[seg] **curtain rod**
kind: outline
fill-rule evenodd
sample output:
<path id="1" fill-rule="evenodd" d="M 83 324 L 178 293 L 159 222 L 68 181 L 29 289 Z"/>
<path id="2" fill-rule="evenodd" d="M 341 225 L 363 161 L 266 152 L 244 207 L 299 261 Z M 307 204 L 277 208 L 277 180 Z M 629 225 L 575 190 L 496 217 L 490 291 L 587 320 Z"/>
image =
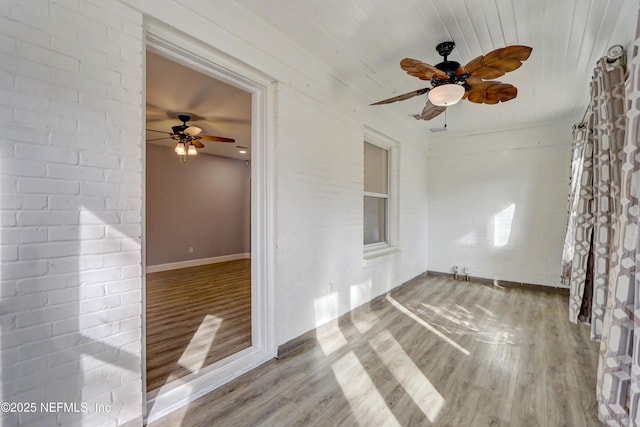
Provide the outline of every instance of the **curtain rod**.
<path id="1" fill-rule="evenodd" d="M 609 48 L 605 57 L 606 58 L 606 62 L 611 64 L 615 62 L 620 59 L 623 66 L 626 66 L 625 56 L 626 52 L 624 47 L 619 44 L 618 45 L 614 45 Z M 588 104 L 578 125 L 585 125 L 585 120 L 589 111 L 589 106 Z"/>
<path id="2" fill-rule="evenodd" d="M 587 106 L 580 121 L 580 124 L 584 124 L 585 122 L 585 120 L 589 110 L 589 106 Z"/>

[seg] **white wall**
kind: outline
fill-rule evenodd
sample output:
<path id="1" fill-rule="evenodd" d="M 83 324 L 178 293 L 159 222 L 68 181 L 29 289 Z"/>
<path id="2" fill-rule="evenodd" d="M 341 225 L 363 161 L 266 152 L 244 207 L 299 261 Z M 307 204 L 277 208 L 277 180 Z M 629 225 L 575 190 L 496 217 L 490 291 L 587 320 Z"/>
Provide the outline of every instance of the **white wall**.
<path id="1" fill-rule="evenodd" d="M 411 119 L 393 118 L 385 107 L 369 107 L 366 99 L 329 75 L 316 59 L 230 1 L 144 1 L 45 0 L 24 2 L 3 1 L 0 30 L 0 119 L 3 129 L 0 153 L 2 284 L 0 305 L 2 401 L 38 401 L 89 402 L 90 413 L 4 414 L 3 425 L 121 425 L 128 422 L 138 426 L 142 416 L 141 341 L 141 216 L 143 124 L 143 14 L 172 26 L 188 29 L 193 37 L 277 80 L 274 123 L 275 185 L 273 199 L 276 203 L 275 270 L 276 338 L 278 345 L 427 270 L 426 168 L 425 131 Z M 362 146 L 367 125 L 400 143 L 400 252 L 365 263 L 362 254 Z M 110 404 L 110 411 L 94 412 L 94 403 Z"/>
<path id="2" fill-rule="evenodd" d="M 143 45 L 142 15 L 114 1 L 3 1 L 0 13 L 0 119 L 2 130 L 0 145 L 1 275 L 0 325 L 2 401 L 36 403 L 36 412 L 3 412 L 2 426 L 31 425 L 140 425 L 142 418 L 141 343 L 141 214 L 142 202 Z M 41 402 L 76 404 L 77 408 L 53 408 L 53 412 L 42 411 Z"/>
<path id="3" fill-rule="evenodd" d="M 426 218 L 426 156 L 419 143 L 414 145 L 408 140 L 400 141 L 399 193 L 401 202 L 399 220 L 401 227 L 399 239 L 401 252 L 363 262 L 363 151 L 364 131 L 362 123 L 326 108 L 319 108 L 318 100 L 279 83 L 278 88 L 277 132 L 278 150 L 277 262 L 278 342 L 283 343 L 387 291 L 426 270 L 427 223 Z"/>
<path id="4" fill-rule="evenodd" d="M 146 143 L 146 266 L 153 266 L 192 260 L 200 260 L 228 255 L 242 255 L 250 252 L 250 168 L 243 160 L 200 153 L 196 156 L 188 156 L 186 163 L 179 163 L 173 148 Z"/>
<path id="5" fill-rule="evenodd" d="M 450 272 L 452 266 L 467 267 L 472 276 L 536 284 L 560 286 L 561 259 L 566 223 L 568 184 L 570 170 L 571 122 L 557 125 L 460 137 L 446 137 L 433 138 L 430 144 L 429 173 L 429 271 Z"/>
<path id="6" fill-rule="evenodd" d="M 370 107 L 366 94 L 358 94 L 328 73 L 325 65 L 262 22 L 254 20 L 249 12 L 232 1 L 209 2 L 204 0 L 164 1 L 161 8 L 156 0 L 134 2 L 149 17 L 179 28 L 188 28 L 191 36 L 212 46 L 221 53 L 261 71 L 277 82 L 275 98 L 275 167 L 276 185 L 274 197 L 276 202 L 275 265 L 276 343 L 281 344 L 315 327 L 320 322 L 339 316 L 352 307 L 351 294 L 358 294 L 357 302 L 362 303 L 425 271 L 427 263 L 427 219 L 423 209 L 426 205 L 426 128 L 412 119 L 393 116 L 387 107 Z M 366 125 L 400 142 L 402 155 L 399 180 L 401 184 L 400 226 L 401 252 L 384 257 L 365 265 L 362 254 L 362 182 L 363 143 Z"/>

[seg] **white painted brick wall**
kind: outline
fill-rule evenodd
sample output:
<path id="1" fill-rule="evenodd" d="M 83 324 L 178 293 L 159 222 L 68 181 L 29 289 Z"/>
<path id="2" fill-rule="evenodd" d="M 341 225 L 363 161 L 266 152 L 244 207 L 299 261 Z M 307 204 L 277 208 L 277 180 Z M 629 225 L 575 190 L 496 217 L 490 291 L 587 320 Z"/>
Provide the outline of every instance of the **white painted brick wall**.
<path id="1" fill-rule="evenodd" d="M 443 138 L 430 142 L 432 156 L 429 160 L 429 270 L 449 272 L 452 266 L 467 267 L 471 276 L 552 286 L 560 286 L 561 261 L 566 222 L 571 146 L 570 123 L 562 125 L 523 129 L 459 138 Z M 502 227 L 495 217 L 513 204 L 514 210 L 511 220 Z"/>
<path id="2" fill-rule="evenodd" d="M 128 422 L 142 423 L 141 336 L 141 228 L 143 68 L 144 49 L 141 14 L 115 0 L 16 0 L 2 2 L 0 9 L 0 122 L 3 130 L 0 145 L 0 253 L 2 257 L 0 300 L 0 356 L 1 400 L 17 402 L 45 402 L 90 403 L 89 413 L 62 413 L 4 414 L 1 424 L 6 427 L 17 425 L 120 425 Z M 94 404 L 110 405 L 111 412 L 94 413 Z"/>
<path id="3" fill-rule="evenodd" d="M 0 325 L 9 338 L 0 350 L 1 366 L 34 370 L 18 388 L 2 388 L 3 399 L 88 401 L 114 405 L 111 414 L 6 416 L 3 425 L 27 424 L 116 425 L 141 417 L 140 275 L 141 194 L 142 50 L 141 16 L 123 3 L 129 2 L 157 19 L 190 28 L 190 33 L 285 83 L 278 89 L 276 113 L 277 180 L 276 257 L 277 341 L 278 345 L 317 326 L 316 303 L 326 298 L 331 283 L 339 294 L 333 316 L 351 309 L 353 286 L 364 289 L 365 301 L 426 270 L 426 163 L 422 143 L 425 131 L 365 106 L 367 102 L 322 70 L 311 53 L 300 51 L 296 45 L 225 3 L 198 2 L 198 7 L 184 7 L 185 1 L 142 2 L 105 0 L 16 0 L 3 3 L 0 21 L 0 121 L 3 125 L 0 172 L 0 244 L 8 247 L 1 273 Z M 363 266 L 362 239 L 362 148 L 365 122 L 402 143 L 400 186 L 400 239 L 402 252 Z M 20 310 L 4 303 L 13 298 Z M 283 56 L 293 60 L 284 65 Z"/>
<path id="4" fill-rule="evenodd" d="M 363 146 L 366 132 L 362 123 L 339 114 L 308 95 L 279 83 L 277 95 L 278 182 L 277 187 L 277 312 L 278 343 L 283 343 L 389 290 L 426 270 L 427 227 L 426 210 L 426 154 L 409 141 L 399 141 L 399 184 L 396 189 L 400 195 L 399 222 L 399 252 L 373 260 L 365 266 L 363 254 Z"/>

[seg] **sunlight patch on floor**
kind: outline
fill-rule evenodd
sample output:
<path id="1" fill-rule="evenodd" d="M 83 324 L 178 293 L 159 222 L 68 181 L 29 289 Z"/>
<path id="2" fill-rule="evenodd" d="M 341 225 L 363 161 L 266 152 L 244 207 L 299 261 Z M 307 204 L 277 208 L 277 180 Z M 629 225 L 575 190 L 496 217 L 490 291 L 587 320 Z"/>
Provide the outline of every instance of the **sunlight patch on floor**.
<path id="1" fill-rule="evenodd" d="M 210 349 L 215 339 L 218 330 L 223 320 L 213 315 L 207 314 L 199 326 L 192 338 L 189 344 L 179 359 L 178 364 L 191 372 L 197 372 L 201 369 L 205 362 Z M 174 380 L 170 377 L 169 381 Z"/>
<path id="2" fill-rule="evenodd" d="M 492 318 L 494 318 L 497 316 L 493 312 L 480 305 L 476 304 L 475 303 L 475 307 L 476 307 L 484 312 L 485 314 L 486 315 Z"/>
<path id="3" fill-rule="evenodd" d="M 406 315 L 418 323 L 461 352 L 466 355 L 470 355 L 469 351 L 462 347 L 454 341 L 442 333 L 425 321 L 405 307 L 391 296 L 387 294 L 386 300 L 394 306 L 398 310 Z"/>
<path id="4" fill-rule="evenodd" d="M 440 307 L 431 305 L 424 303 L 420 304 L 427 310 L 416 310 L 420 313 L 430 318 L 433 318 L 435 314 L 453 323 L 473 331 L 479 330 L 473 321 L 474 317 L 469 311 L 458 305 L 454 307 L 445 305 Z"/>
<path id="5" fill-rule="evenodd" d="M 409 395 L 420 409 L 431 422 L 435 421 L 440 411 L 444 405 L 445 400 L 426 377 L 402 347 L 388 331 L 384 330 L 370 341 L 371 346 L 398 382 Z"/>
<path id="6" fill-rule="evenodd" d="M 379 319 L 377 315 L 369 310 L 362 308 L 364 309 L 355 310 L 351 312 L 351 319 L 353 324 L 360 333 L 364 334 L 370 330 L 375 324 L 379 322 Z"/>
<path id="7" fill-rule="evenodd" d="M 331 367 L 345 397 L 350 405 L 351 411 L 361 427 L 376 426 L 401 426 L 398 422 L 362 365 L 360 361 L 352 351 L 349 352 L 333 363 Z"/>

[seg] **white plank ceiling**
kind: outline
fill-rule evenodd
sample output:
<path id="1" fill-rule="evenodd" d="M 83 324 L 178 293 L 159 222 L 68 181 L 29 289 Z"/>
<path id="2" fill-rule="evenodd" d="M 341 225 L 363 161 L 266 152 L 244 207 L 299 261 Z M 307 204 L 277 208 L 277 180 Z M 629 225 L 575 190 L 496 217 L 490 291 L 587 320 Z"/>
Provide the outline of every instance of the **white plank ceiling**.
<path id="1" fill-rule="evenodd" d="M 428 83 L 407 75 L 399 66 L 399 61 L 406 56 L 431 64 L 442 61 L 434 46 L 443 41 L 454 40 L 456 48 L 449 59 L 465 64 L 476 57 L 507 45 L 521 44 L 533 47 L 533 53 L 521 68 L 498 79 L 515 85 L 519 90 L 518 98 L 503 104 L 485 105 L 462 101 L 448 110 L 448 127 L 463 134 L 532 126 L 548 123 L 579 121 L 587 105 L 590 79 L 597 59 L 605 55 L 610 46 L 617 44 L 629 47 L 634 34 L 638 0 L 321 0 L 236 0 L 250 13 L 274 27 L 329 66 L 330 72 L 341 81 L 360 92 L 369 103 L 416 89 L 427 87 Z M 420 112 L 426 100 L 426 94 L 413 99 L 383 106 L 367 107 L 388 109 L 390 114 L 401 114 L 418 126 L 433 127 L 442 126 L 443 115 L 428 122 L 415 120 L 408 115 Z"/>
<path id="2" fill-rule="evenodd" d="M 596 61 L 613 45 L 621 44 L 628 49 L 634 34 L 638 0 L 271 0 L 235 0 L 250 14 L 272 26 L 327 65 L 333 76 L 360 93 L 368 104 L 430 85 L 408 75 L 398 66 L 401 58 L 410 57 L 434 65 L 442 60 L 434 48 L 439 42 L 453 40 L 457 46 L 449 59 L 465 64 L 480 55 L 508 45 L 521 44 L 533 47 L 532 55 L 520 68 L 497 79 L 517 86 L 519 91 L 516 99 L 496 105 L 473 104 L 464 100 L 447 110 L 448 129 L 456 134 L 470 134 L 556 123 L 572 123 L 580 120 L 588 102 L 589 84 Z M 147 59 L 147 128 L 169 131 L 178 122 L 177 113 L 188 112 L 196 116 L 192 124 L 204 128 L 203 134 L 231 137 L 237 140 L 236 144 L 208 142 L 204 152 L 238 158 L 250 158 L 250 154 L 240 155 L 236 145 L 250 147 L 251 95 L 151 53 Z M 409 100 L 381 106 L 361 106 L 365 108 L 378 108 L 404 117 L 408 125 L 434 129 L 443 125 L 444 114 L 430 121 L 417 121 L 410 116 L 421 111 L 426 101 L 426 94 Z M 153 142 L 172 146 L 171 139 Z M 150 133 L 146 139 L 158 138 L 158 134 Z"/>

